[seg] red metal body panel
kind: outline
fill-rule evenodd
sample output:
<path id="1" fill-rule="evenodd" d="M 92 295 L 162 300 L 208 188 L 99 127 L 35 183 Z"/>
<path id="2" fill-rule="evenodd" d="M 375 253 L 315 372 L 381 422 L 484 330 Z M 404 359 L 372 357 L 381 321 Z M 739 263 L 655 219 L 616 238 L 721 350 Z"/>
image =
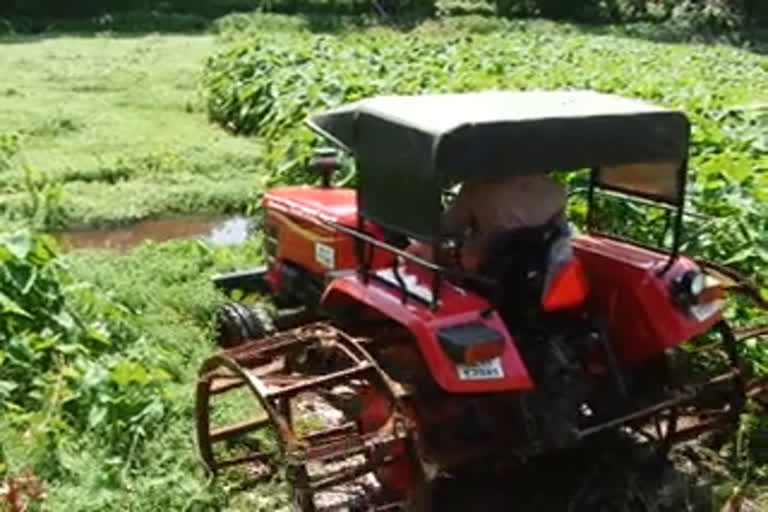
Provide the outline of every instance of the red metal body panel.
<path id="1" fill-rule="evenodd" d="M 279 288 L 281 262 L 289 261 L 317 275 L 322 275 L 330 271 L 354 268 L 357 264 L 353 239 L 347 235 L 339 233 L 328 227 L 324 222 L 332 222 L 357 227 L 357 196 L 355 190 L 300 186 L 270 189 L 264 196 L 267 226 L 277 234 L 277 250 L 267 276 L 267 281 L 274 290 Z M 380 250 L 374 250 L 372 264 L 374 268 L 390 265 L 393 259 L 392 255 Z M 366 230 L 379 238 L 381 234 L 377 226 L 366 223 Z M 318 251 L 327 256 L 332 255 L 331 259 L 321 257 Z"/>
<path id="2" fill-rule="evenodd" d="M 276 261 L 271 264 L 268 267 L 265 278 L 265 282 L 266 282 L 273 292 L 279 290 L 281 286 L 282 266 L 280 261 Z"/>
<path id="3" fill-rule="evenodd" d="M 401 290 L 373 279 L 364 284 L 358 275 L 352 275 L 333 281 L 326 291 L 323 301 L 350 300 L 364 304 L 409 328 L 418 342 L 421 351 L 436 380 L 446 391 L 458 393 L 486 392 L 531 389 L 532 382 L 508 332 L 499 317 L 494 314 L 483 320 L 478 314 L 490 306 L 485 299 L 446 282 L 442 285 L 440 306 L 436 311 L 413 297 L 403 306 Z M 699 322 L 673 302 L 669 289 L 671 281 L 685 271 L 697 268 L 691 260 L 681 257 L 662 278 L 658 274 L 668 260 L 668 255 L 603 237 L 583 236 L 573 239 L 575 251 L 590 280 L 590 305 L 607 320 L 612 339 L 621 360 L 626 364 L 633 364 L 658 354 L 704 332 L 721 319 L 720 311 Z M 283 261 L 293 262 L 318 275 L 325 275 L 328 271 L 354 268 L 357 264 L 353 238 L 336 232 L 323 223 L 329 221 L 355 227 L 357 223 L 357 197 L 354 189 L 327 189 L 302 186 L 271 189 L 263 199 L 267 210 L 267 221 L 277 232 L 277 254 L 266 279 L 275 290 L 279 285 L 279 267 Z M 502 360 L 505 376 L 501 380 L 459 380 L 456 366 L 440 347 L 436 334 L 439 328 L 469 321 L 481 321 L 505 334 L 507 346 Z M 420 267 L 408 265 L 402 268 L 404 277 L 418 283 L 426 289 L 431 287 L 431 274 Z M 379 270 L 391 266 L 394 256 L 382 250 L 374 250 L 373 266 Z M 333 249 L 334 261 L 332 266 L 323 263 L 316 252 L 318 242 Z M 366 230 L 378 237 L 382 235 L 378 227 L 366 222 Z"/>
<path id="4" fill-rule="evenodd" d="M 721 319 L 720 311 L 701 321 L 690 316 L 674 302 L 669 291 L 671 281 L 687 270 L 698 269 L 694 262 L 681 256 L 662 278 L 658 274 L 668 261 L 668 255 L 603 237 L 583 236 L 573 239 L 574 248 L 590 279 L 592 306 L 607 320 L 612 340 L 622 361 L 629 364 L 636 363 L 676 346 L 704 332 Z"/>
<path id="5" fill-rule="evenodd" d="M 267 209 L 276 209 L 299 218 L 308 220 L 317 219 L 339 223 L 355 227 L 357 222 L 357 193 L 355 189 L 321 188 L 306 186 L 296 186 L 294 187 L 282 187 L 270 189 L 264 196 L 263 203 Z"/>
<path id="6" fill-rule="evenodd" d="M 401 290 L 372 278 L 366 285 L 358 274 L 335 279 L 327 289 L 323 298 L 323 304 L 332 307 L 337 301 L 364 304 L 408 328 L 416 339 L 424 359 L 437 383 L 447 392 L 460 393 L 495 392 L 533 389 L 533 383 L 512 338 L 498 315 L 493 313 L 484 318 L 479 314 L 489 308 L 489 303 L 481 297 L 448 283 L 443 283 L 440 295 L 441 299 L 439 307 L 435 310 L 417 299 L 411 298 L 403 305 Z M 438 328 L 474 321 L 483 323 L 503 334 L 506 347 L 501 357 L 501 363 L 504 374 L 503 378 L 484 380 L 461 380 L 455 363 L 446 355 L 437 338 Z M 403 279 L 412 279 L 427 288 L 432 284 L 430 274 L 420 269 L 402 267 Z"/>

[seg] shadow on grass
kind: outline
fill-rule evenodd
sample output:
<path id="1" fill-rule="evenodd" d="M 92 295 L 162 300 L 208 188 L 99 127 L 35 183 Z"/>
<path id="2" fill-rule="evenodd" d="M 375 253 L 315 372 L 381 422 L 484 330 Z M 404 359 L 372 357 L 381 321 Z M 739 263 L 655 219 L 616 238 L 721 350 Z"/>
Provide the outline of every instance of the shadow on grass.
<path id="1" fill-rule="evenodd" d="M 305 30 L 313 33 L 336 34 L 380 26 L 408 32 L 429 19 L 436 19 L 431 12 L 414 12 L 398 16 L 386 16 L 371 3 L 359 3 L 360 0 L 348 0 L 344 3 L 304 3 L 301 12 L 294 10 L 298 3 L 294 0 L 288 0 L 274 4 L 270 12 L 254 11 L 252 0 L 240 0 L 237 8 L 178 12 L 151 10 L 122 12 L 78 19 L 17 18 L 10 20 L 0 19 L 0 43 L 23 43 L 64 36 L 95 37 L 107 35 L 111 37 L 133 37 L 150 34 L 178 34 L 227 33 L 233 38 L 270 30 Z M 768 27 L 732 32 L 713 32 L 661 23 L 645 23 L 613 24 L 564 22 L 577 31 L 597 35 L 611 35 L 669 44 L 692 44 L 730 45 L 763 55 L 768 55 Z M 471 32 L 505 31 L 519 29 L 520 20 L 493 16 L 464 16 L 472 22 L 459 24 Z M 381 0 L 378 5 L 387 5 Z"/>
<path id="2" fill-rule="evenodd" d="M 268 13 L 242 9 L 193 12 L 168 12 L 156 10 L 110 13 L 79 19 L 67 19 L 22 17 L 9 19 L 0 18 L 0 43 L 31 42 L 63 36 L 96 37 L 106 35 L 114 37 L 133 37 L 150 34 L 192 34 L 246 31 L 265 29 L 307 30 L 314 33 L 339 33 L 377 25 L 389 26 L 398 29 L 411 29 L 427 19 L 429 14 L 415 14 L 394 18 L 384 17 L 369 5 L 347 4 L 342 8 L 329 4 L 314 5 L 309 8 L 299 12 L 293 11 L 289 5 L 281 6 Z"/>
<path id="3" fill-rule="evenodd" d="M 588 34 L 601 35 L 612 35 L 631 38 L 641 39 L 652 42 L 671 44 L 691 44 L 724 45 L 736 47 L 762 55 L 768 55 L 768 28 L 754 28 L 731 32 L 703 30 L 660 23 L 634 23 L 623 25 L 598 25 L 576 24 L 574 27 Z"/>

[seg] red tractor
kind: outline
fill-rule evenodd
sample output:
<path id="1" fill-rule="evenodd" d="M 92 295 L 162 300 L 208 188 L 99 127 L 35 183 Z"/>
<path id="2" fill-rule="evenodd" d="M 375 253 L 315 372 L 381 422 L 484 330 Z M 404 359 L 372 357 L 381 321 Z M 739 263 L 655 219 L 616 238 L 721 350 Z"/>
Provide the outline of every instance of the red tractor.
<path id="1" fill-rule="evenodd" d="M 203 461 L 212 474 L 239 467 L 245 480 L 258 482 L 285 475 L 296 510 L 429 510 L 429 485 L 436 475 L 505 470 L 542 454 L 575 445 L 595 434 L 622 429 L 663 451 L 676 442 L 734 422 L 750 392 L 747 370 L 738 357 L 737 337 L 722 316 L 725 291 L 743 291 L 764 306 L 753 285 L 728 268 L 680 255 L 690 126 L 685 115 L 631 99 L 588 92 L 485 93 L 373 97 L 311 118 L 309 126 L 355 160 L 359 189 L 332 188 L 330 176 L 340 166 L 337 154 L 329 150 L 317 152 L 311 164 L 324 174 L 322 186 L 275 188 L 264 195 L 266 268 L 216 277 L 219 286 L 268 292 L 280 309 L 273 317 L 236 303 L 225 306 L 219 317 L 223 349 L 202 364 L 197 389 L 197 434 Z M 429 242 L 435 254 L 456 253 L 463 241 L 441 234 L 440 221 L 451 187 L 474 177 L 554 171 L 585 171 L 586 234 L 550 236 L 537 262 L 520 265 L 513 246 L 499 253 L 510 266 L 497 276 L 479 275 L 452 264 L 429 262 L 403 250 L 409 239 Z M 603 232 L 600 226 L 608 211 L 603 196 L 666 211 L 663 237 L 670 246 L 654 247 Z M 680 345 L 700 338 L 720 346 L 722 357 L 709 357 L 706 375 L 679 362 Z M 252 416 L 236 423 L 233 417 L 245 410 Z M 766 329 L 754 329 L 744 336 L 765 334 Z"/>

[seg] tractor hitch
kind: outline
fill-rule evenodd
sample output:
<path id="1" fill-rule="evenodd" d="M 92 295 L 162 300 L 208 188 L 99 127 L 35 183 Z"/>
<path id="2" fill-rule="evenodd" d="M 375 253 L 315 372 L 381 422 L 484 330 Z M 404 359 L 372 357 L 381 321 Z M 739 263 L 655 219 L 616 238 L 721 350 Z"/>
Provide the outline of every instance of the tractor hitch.
<path id="1" fill-rule="evenodd" d="M 237 289 L 247 293 L 260 293 L 265 294 L 270 291 L 265 279 L 267 271 L 266 265 L 235 272 L 217 274 L 211 277 L 215 287 L 220 290 L 227 292 Z"/>

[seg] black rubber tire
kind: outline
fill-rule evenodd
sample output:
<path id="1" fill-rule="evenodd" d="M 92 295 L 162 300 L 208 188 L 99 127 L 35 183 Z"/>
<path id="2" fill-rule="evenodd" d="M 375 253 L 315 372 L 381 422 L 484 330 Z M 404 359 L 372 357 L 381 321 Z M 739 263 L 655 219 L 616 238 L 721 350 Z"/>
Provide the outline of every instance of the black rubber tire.
<path id="1" fill-rule="evenodd" d="M 266 310 L 259 306 L 249 307 L 237 302 L 229 302 L 221 306 L 216 314 L 216 324 L 217 344 L 222 347 L 227 348 L 238 346 L 247 341 L 262 338 L 275 330 L 272 318 Z"/>

